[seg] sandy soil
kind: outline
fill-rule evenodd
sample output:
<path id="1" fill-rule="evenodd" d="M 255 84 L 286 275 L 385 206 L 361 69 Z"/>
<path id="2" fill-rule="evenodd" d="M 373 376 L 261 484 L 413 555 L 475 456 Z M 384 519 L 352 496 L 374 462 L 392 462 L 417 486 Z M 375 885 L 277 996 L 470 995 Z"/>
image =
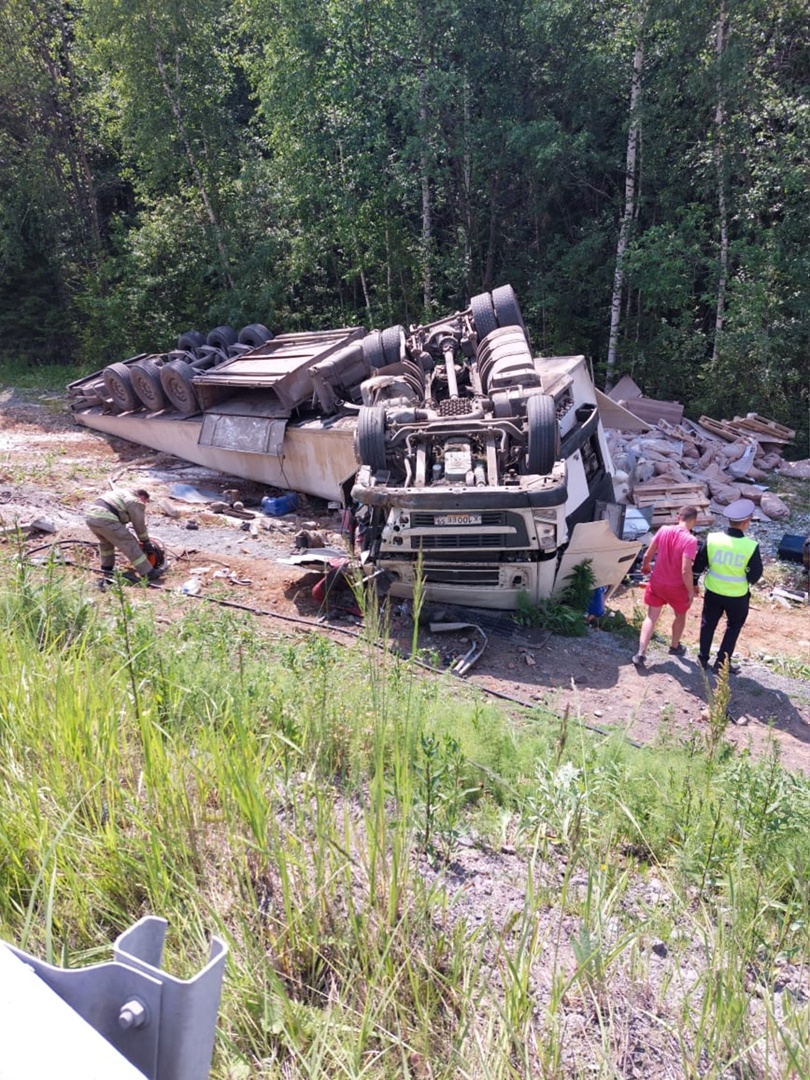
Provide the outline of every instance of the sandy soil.
<path id="1" fill-rule="evenodd" d="M 314 620 L 325 613 L 310 591 L 320 577 L 278 561 L 295 552 L 295 536 L 301 529 L 320 530 L 330 546 L 342 547 L 339 514 L 320 500 L 304 500 L 299 512 L 282 519 L 258 515 L 250 522 L 210 512 L 205 504 L 182 501 L 170 495 L 177 483 L 219 493 L 238 486 L 247 507 L 268 492 L 248 482 L 226 478 L 162 454 L 77 426 L 59 397 L 44 401 L 7 390 L 0 395 L 0 526 L 7 528 L 45 517 L 58 529 L 54 536 L 33 533 L 26 547 L 46 553 L 54 541 L 89 570 L 96 563 L 90 545 L 69 546 L 66 541 L 91 539 L 83 524 L 83 506 L 116 481 L 147 486 L 154 496 L 149 510 L 150 530 L 167 545 L 170 565 L 161 587 L 176 590 L 195 579 L 201 591 L 279 615 L 292 627 L 297 619 Z M 667 655 L 670 618 L 663 614 L 646 669 L 638 672 L 631 663 L 636 638 L 593 626 L 578 640 L 516 626 L 510 617 L 468 610 L 444 612 L 451 618 L 480 625 L 488 645 L 466 679 L 473 686 L 560 713 L 565 709 L 588 726 L 603 731 L 620 729 L 635 743 L 681 740 L 704 728 L 714 677 L 706 677 L 695 660 L 700 603 L 690 613 L 684 638 L 689 652 L 683 660 Z M 806 605 L 787 605 L 771 597 L 774 574 L 769 572 L 755 593 L 751 613 L 738 645 L 742 672 L 731 679 L 729 740 L 760 753 L 772 736 L 778 740 L 785 765 L 810 774 L 810 687 L 801 680 L 778 673 L 762 659 L 775 655 L 810 662 L 810 622 Z M 418 646 L 443 665 L 465 654 L 478 632 L 432 633 L 427 626 L 418 633 Z M 608 627 L 621 614 L 630 622 L 643 611 L 641 586 L 624 587 L 608 601 Z M 333 595 L 327 619 L 334 628 L 357 629 L 350 596 Z M 393 604 L 392 633 L 405 648 L 413 641 L 413 626 L 408 604 Z M 779 573 L 794 587 L 807 587 L 800 569 L 780 564 Z M 765 560 L 776 571 L 775 552 L 762 543 Z"/>

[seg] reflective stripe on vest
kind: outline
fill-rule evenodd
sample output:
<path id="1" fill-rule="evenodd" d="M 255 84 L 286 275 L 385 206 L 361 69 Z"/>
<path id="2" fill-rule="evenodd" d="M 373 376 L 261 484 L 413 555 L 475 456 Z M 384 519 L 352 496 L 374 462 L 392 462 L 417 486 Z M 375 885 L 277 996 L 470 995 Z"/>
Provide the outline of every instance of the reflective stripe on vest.
<path id="1" fill-rule="evenodd" d="M 704 585 L 709 591 L 726 596 L 744 596 L 749 590 L 746 569 L 748 563 L 758 543 L 744 536 L 735 538 L 725 533 L 710 533 L 707 539 L 707 548 L 709 568 L 704 580 Z"/>

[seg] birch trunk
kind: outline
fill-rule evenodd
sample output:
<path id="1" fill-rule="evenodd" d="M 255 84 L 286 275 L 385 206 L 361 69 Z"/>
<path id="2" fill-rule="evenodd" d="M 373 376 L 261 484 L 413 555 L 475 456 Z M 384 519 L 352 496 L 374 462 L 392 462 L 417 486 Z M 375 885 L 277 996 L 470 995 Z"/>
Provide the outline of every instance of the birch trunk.
<path id="1" fill-rule="evenodd" d="M 723 62 L 727 36 L 725 3 L 721 3 L 716 29 L 717 101 L 715 116 L 715 141 L 714 158 L 718 189 L 718 205 L 720 238 L 719 253 L 719 270 L 716 309 L 715 330 L 711 363 L 713 367 L 717 363 L 719 346 L 724 327 L 725 303 L 728 275 L 729 246 L 728 231 L 728 209 L 726 193 L 725 162 L 725 105 L 723 83 Z"/>
<path id="2" fill-rule="evenodd" d="M 624 259 L 632 223 L 635 216 L 637 157 L 640 128 L 639 105 L 641 96 L 644 53 L 644 20 L 642 16 L 634 55 L 630 99 L 630 121 L 626 157 L 625 198 L 617 245 L 611 305 L 610 327 L 607 358 L 606 391 L 611 389 L 614 379 L 624 280 Z"/>
<path id="3" fill-rule="evenodd" d="M 426 72 L 423 68 L 420 74 L 420 120 L 422 132 L 420 161 L 421 173 L 422 219 L 422 254 L 423 300 L 424 309 L 427 318 L 432 304 L 432 282 L 431 267 L 433 242 L 432 237 L 432 210 L 429 171 L 428 106 L 427 81 Z"/>

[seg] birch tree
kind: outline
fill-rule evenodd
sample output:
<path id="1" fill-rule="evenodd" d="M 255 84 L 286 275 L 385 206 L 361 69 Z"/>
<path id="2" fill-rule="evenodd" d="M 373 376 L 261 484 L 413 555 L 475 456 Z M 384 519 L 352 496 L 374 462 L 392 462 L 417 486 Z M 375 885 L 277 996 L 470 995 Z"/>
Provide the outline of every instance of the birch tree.
<path id="1" fill-rule="evenodd" d="M 606 389 L 611 390 L 614 379 L 624 283 L 624 262 L 632 224 L 635 216 L 639 140 L 641 128 L 640 105 L 641 101 L 644 58 L 645 10 L 639 16 L 633 60 L 630 92 L 628 137 L 626 150 L 624 204 L 621 218 L 617 243 L 610 312 L 610 325 L 606 366 Z"/>

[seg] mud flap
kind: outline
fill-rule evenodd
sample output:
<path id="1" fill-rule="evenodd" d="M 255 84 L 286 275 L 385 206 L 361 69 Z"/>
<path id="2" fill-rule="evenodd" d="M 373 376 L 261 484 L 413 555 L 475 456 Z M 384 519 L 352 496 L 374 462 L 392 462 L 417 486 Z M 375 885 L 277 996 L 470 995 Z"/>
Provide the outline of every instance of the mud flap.
<path id="1" fill-rule="evenodd" d="M 555 578 L 552 595 L 557 595 L 565 588 L 567 580 L 576 566 L 590 560 L 594 576 L 594 588 L 607 588 L 606 596 L 610 596 L 629 571 L 641 547 L 641 543 L 624 541 L 617 538 L 606 520 L 583 522 L 576 525 L 567 548 L 562 557 Z"/>

